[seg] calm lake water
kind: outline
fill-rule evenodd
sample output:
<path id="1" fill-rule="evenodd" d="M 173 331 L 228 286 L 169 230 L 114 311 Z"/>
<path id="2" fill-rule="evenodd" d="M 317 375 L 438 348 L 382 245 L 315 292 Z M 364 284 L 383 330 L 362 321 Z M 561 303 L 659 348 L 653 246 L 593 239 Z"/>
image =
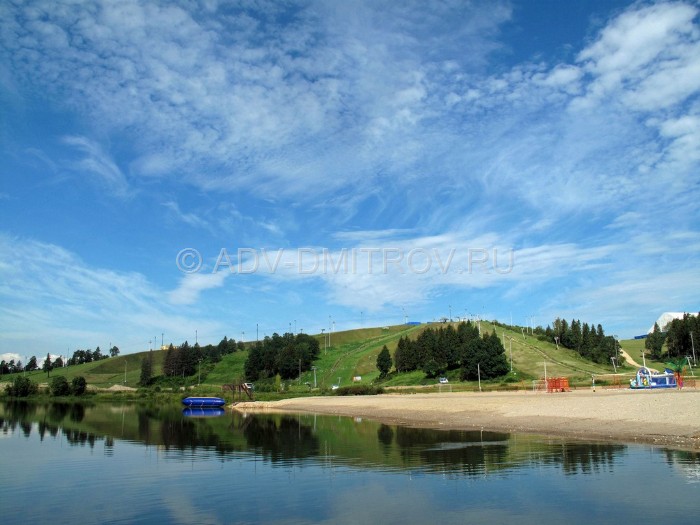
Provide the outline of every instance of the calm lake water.
<path id="1" fill-rule="evenodd" d="M 166 406 L 0 403 L 0 523 L 156 523 L 367 524 L 538 523 L 596 524 L 651 523 L 700 523 L 700 455 L 645 446 L 575 442 L 520 434 L 412 429 L 356 419 L 308 415 L 243 416 L 235 413 L 185 415 L 180 406 Z"/>

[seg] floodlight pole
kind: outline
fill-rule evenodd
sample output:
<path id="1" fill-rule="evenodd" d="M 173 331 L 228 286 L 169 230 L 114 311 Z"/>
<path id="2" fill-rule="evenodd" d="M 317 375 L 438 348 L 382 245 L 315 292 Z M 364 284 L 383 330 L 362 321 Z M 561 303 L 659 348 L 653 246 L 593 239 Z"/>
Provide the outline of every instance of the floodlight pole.
<path id="1" fill-rule="evenodd" d="M 480 363 L 477 364 L 478 370 L 478 377 L 479 389 L 480 393 L 482 391 L 481 387 L 480 376 Z"/>
<path id="2" fill-rule="evenodd" d="M 697 366 L 696 356 L 695 352 L 693 335 L 692 331 L 690 331 L 691 343 L 692 347 L 693 359 L 695 366 Z"/>
<path id="3" fill-rule="evenodd" d="M 612 363 L 614 368 L 614 372 L 617 373 L 615 361 L 615 357 L 611 357 L 610 359 Z"/>
<path id="4" fill-rule="evenodd" d="M 509 337 L 510 357 L 510 368 L 511 374 L 513 371 L 513 365 L 512 346 L 512 337 Z"/>

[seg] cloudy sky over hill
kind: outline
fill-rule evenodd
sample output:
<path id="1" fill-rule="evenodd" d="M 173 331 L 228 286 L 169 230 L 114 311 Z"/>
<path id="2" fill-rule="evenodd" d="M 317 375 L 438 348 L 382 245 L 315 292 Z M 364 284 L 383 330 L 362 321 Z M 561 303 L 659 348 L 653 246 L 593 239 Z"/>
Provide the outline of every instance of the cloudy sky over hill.
<path id="1" fill-rule="evenodd" d="M 549 324 L 556 315 L 602 324 L 608 333 L 629 337 L 643 332 L 664 311 L 698 311 L 700 236 L 697 205 L 700 194 L 700 5 L 696 2 L 529 1 L 345 2 L 164 2 L 117 0 L 98 2 L 2 2 L 0 16 L 0 351 L 42 355 L 115 344 L 125 352 L 147 350 L 151 341 L 216 343 L 224 336 L 249 339 L 291 329 L 315 334 L 334 325 L 336 329 L 478 315 L 518 324 Z"/>

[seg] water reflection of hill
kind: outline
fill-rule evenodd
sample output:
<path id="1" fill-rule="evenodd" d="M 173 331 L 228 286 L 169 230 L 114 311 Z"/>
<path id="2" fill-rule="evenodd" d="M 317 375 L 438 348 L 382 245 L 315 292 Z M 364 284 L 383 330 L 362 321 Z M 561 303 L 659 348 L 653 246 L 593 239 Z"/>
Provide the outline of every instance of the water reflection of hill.
<path id="1" fill-rule="evenodd" d="M 481 431 L 449 431 L 400 427 L 348 418 L 307 415 L 245 415 L 230 413 L 214 418 L 185 418 L 179 405 L 155 406 L 66 403 L 32 403 L 15 402 L 0 404 L 0 428 L 3 434 L 19 432 L 27 438 L 36 432 L 40 438 L 64 438 L 68 444 L 93 447 L 100 441 L 108 454 L 123 441 L 156 447 L 168 454 L 186 457 L 217 457 L 223 461 L 244 455 L 268 461 L 273 465 L 312 462 L 329 466 L 342 466 L 355 469 L 372 468 L 462 476 L 496 474 L 533 466 L 553 466 L 571 475 L 614 470 L 616 461 L 626 450 L 625 445 L 550 440 L 534 436 Z M 684 453 L 667 451 L 668 462 L 673 463 Z M 697 466 L 698 456 L 694 454 L 692 462 L 682 457 L 682 464 Z"/>

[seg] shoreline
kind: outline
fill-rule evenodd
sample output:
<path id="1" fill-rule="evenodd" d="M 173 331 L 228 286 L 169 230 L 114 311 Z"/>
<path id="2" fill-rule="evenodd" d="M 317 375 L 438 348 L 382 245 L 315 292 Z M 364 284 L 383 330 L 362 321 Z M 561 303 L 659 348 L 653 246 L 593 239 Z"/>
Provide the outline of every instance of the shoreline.
<path id="1" fill-rule="evenodd" d="M 271 402 L 244 402 L 233 405 L 233 409 L 243 412 L 282 413 L 310 413 L 366 418 L 395 425 L 452 430 L 486 430 L 555 436 L 583 440 L 650 444 L 683 450 L 700 451 L 700 390 L 647 390 L 637 391 L 621 390 L 576 391 L 563 393 L 510 392 L 403 394 L 392 393 L 373 396 L 350 396 L 304 397 Z"/>

